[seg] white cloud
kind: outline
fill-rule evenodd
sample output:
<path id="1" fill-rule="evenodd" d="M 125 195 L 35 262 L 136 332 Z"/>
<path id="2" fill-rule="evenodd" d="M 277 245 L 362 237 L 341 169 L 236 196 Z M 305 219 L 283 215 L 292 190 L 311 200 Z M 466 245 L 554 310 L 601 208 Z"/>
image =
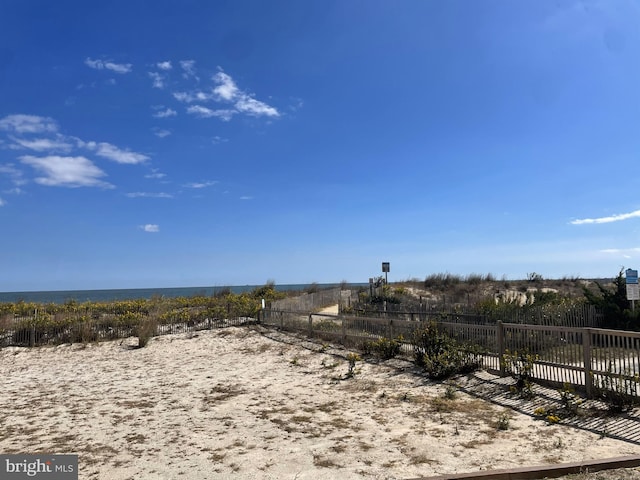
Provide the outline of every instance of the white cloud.
<path id="1" fill-rule="evenodd" d="M 148 72 L 148 74 L 153 81 L 153 86 L 154 88 L 163 89 L 165 86 L 164 81 L 165 77 L 162 75 L 156 72 Z"/>
<path id="2" fill-rule="evenodd" d="M 29 140 L 12 137 L 10 139 L 20 146 L 28 149 L 40 152 L 47 151 L 54 151 L 69 152 L 73 147 L 70 143 L 66 142 L 62 136 L 58 135 L 56 139 L 40 138 Z"/>
<path id="3" fill-rule="evenodd" d="M 15 195 L 20 195 L 25 193 L 26 192 L 22 189 L 18 187 L 13 188 L 8 190 L 5 190 L 4 193 Z"/>
<path id="4" fill-rule="evenodd" d="M 251 200 L 254 198 L 251 196 L 242 196 L 241 195 L 240 200 Z"/>
<path id="5" fill-rule="evenodd" d="M 230 76 L 223 72 L 218 72 L 213 78 L 214 82 L 218 84 L 214 89 L 214 91 L 219 98 L 226 101 L 232 101 L 241 93 L 233 80 Z"/>
<path id="6" fill-rule="evenodd" d="M 163 106 L 158 106 L 160 107 L 155 107 L 158 111 L 152 115 L 154 116 L 152 117 L 159 118 L 166 118 L 178 115 L 176 111 L 171 109 L 172 108 L 167 108 L 164 110 L 162 110 Z"/>
<path id="7" fill-rule="evenodd" d="M 119 64 L 109 61 L 97 60 L 93 60 L 87 56 L 84 63 L 91 68 L 99 70 L 105 69 L 121 74 L 129 73 L 132 69 L 132 64 Z"/>
<path id="8" fill-rule="evenodd" d="M 230 76 L 220 70 L 211 80 L 216 84 L 211 93 L 199 91 L 187 92 L 174 92 L 172 96 L 179 101 L 187 103 L 217 101 L 215 102 L 232 104 L 233 108 L 219 109 L 214 109 L 199 105 L 195 105 L 188 107 L 187 112 L 203 118 L 218 117 L 225 121 L 230 120 L 235 113 L 241 113 L 252 116 L 280 117 L 280 113 L 276 108 L 254 98 L 254 96 L 241 90 Z"/>
<path id="9" fill-rule="evenodd" d="M 154 179 L 160 179 L 166 177 L 166 174 L 160 172 L 156 169 L 152 169 L 152 173 L 145 175 L 145 178 Z"/>
<path id="10" fill-rule="evenodd" d="M 234 110 L 226 109 L 213 110 L 199 105 L 193 105 L 195 106 L 190 106 L 187 110 L 188 113 L 193 114 L 199 117 L 204 118 L 217 117 L 225 121 L 229 121 L 236 112 Z"/>
<path id="11" fill-rule="evenodd" d="M 200 183 L 196 182 L 185 184 L 184 187 L 196 189 L 206 188 L 207 187 L 215 185 L 219 183 L 218 181 L 208 181 L 204 182 L 200 182 Z"/>
<path id="12" fill-rule="evenodd" d="M 27 133 L 38 133 L 55 132 L 59 129 L 56 123 L 52 118 L 32 115 L 18 114 L 13 114 L 0 119 L 0 130 L 5 130 L 20 134 Z"/>
<path id="13" fill-rule="evenodd" d="M 0 207 L 2 207 L 6 205 L 6 203 L 1 197 L 0 199 Z"/>
<path id="14" fill-rule="evenodd" d="M 146 225 L 141 225 L 140 228 L 144 231 L 150 233 L 158 233 L 159 231 L 159 225 L 155 224 L 144 224 Z"/>
<path id="15" fill-rule="evenodd" d="M 172 65 L 170 61 L 166 61 L 162 62 L 159 62 L 156 64 L 157 68 L 161 69 L 162 70 L 167 71 L 172 69 Z"/>
<path id="16" fill-rule="evenodd" d="M 265 103 L 248 96 L 242 96 L 236 103 L 235 105 L 238 111 L 254 116 L 262 116 L 277 117 L 280 115 L 276 108 L 270 106 Z"/>
<path id="17" fill-rule="evenodd" d="M 164 129 L 154 129 L 154 135 L 155 135 L 160 138 L 164 138 L 170 135 L 171 135 L 171 131 Z"/>
<path id="18" fill-rule="evenodd" d="M 214 144 L 218 144 L 226 142 L 228 142 L 228 140 L 229 139 L 218 136 L 214 136 L 213 140 L 212 138 L 212 143 Z"/>
<path id="19" fill-rule="evenodd" d="M 152 192 L 134 192 L 130 193 L 127 193 L 126 196 L 130 198 L 173 198 L 173 195 L 167 193 L 161 192 L 156 193 Z"/>
<path id="20" fill-rule="evenodd" d="M 64 157 L 52 155 L 44 157 L 24 156 L 20 157 L 21 162 L 32 167 L 45 176 L 35 178 L 36 183 L 47 186 L 76 187 L 93 187 L 112 188 L 113 186 L 101 180 L 106 174 L 89 160 L 83 156 L 73 157 Z"/>
<path id="21" fill-rule="evenodd" d="M 183 70 L 183 77 L 186 78 L 193 77 L 197 79 L 198 81 L 198 77 L 195 74 L 195 61 L 193 60 L 185 60 L 179 62 L 181 67 Z"/>
<path id="22" fill-rule="evenodd" d="M 626 220 L 632 218 L 640 217 L 640 209 L 629 213 L 618 214 L 606 217 L 593 218 L 579 219 L 569 222 L 574 225 L 591 224 L 597 224 L 608 223 Z"/>
<path id="23" fill-rule="evenodd" d="M 122 164 L 136 164 L 143 163 L 150 158 L 146 155 L 142 154 L 130 151 L 131 150 L 123 150 L 111 144 L 103 142 L 99 143 L 93 142 L 89 142 L 84 145 L 91 150 L 95 150 L 97 155 Z"/>
<path id="24" fill-rule="evenodd" d="M 196 91 L 191 93 L 185 92 L 174 92 L 173 95 L 176 100 L 186 103 L 191 103 L 197 101 L 204 101 L 204 102 L 213 100 L 217 97 L 213 94 L 211 94 L 200 91 Z"/>

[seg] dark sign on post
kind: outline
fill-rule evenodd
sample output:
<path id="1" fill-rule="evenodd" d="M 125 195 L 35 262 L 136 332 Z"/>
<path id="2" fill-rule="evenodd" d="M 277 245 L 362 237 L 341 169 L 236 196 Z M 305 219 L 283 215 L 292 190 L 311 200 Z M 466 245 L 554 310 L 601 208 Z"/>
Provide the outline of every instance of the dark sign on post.
<path id="1" fill-rule="evenodd" d="M 385 284 L 387 284 L 388 283 L 387 274 L 390 270 L 390 263 L 388 262 L 382 262 L 382 272 L 385 273 Z"/>

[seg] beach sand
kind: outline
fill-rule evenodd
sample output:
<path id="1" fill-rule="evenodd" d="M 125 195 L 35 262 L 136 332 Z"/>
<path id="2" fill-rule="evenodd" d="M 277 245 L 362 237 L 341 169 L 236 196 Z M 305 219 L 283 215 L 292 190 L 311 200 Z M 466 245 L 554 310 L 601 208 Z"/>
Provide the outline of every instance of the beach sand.
<path id="1" fill-rule="evenodd" d="M 296 479 L 402 479 L 450 473 L 537 465 L 640 454 L 640 446 L 564 425 L 549 425 L 545 422 L 458 391 L 453 400 L 445 399 L 446 385 L 426 379 L 408 360 L 358 362 L 356 376 L 346 379 L 348 349 L 254 326 L 156 337 L 143 349 L 134 348 L 138 339 L 29 349 L 13 347 L 0 350 L 0 453 L 78 453 L 81 479 L 215 479 L 219 478 Z"/>

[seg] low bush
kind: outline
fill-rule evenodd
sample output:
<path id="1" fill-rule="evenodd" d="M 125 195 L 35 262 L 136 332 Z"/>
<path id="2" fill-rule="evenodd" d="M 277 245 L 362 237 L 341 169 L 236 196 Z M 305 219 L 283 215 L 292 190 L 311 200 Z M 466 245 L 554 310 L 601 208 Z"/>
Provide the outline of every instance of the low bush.
<path id="1" fill-rule="evenodd" d="M 400 336 L 395 339 L 390 339 L 384 337 L 374 341 L 366 341 L 363 345 L 363 352 L 367 355 L 374 355 L 384 360 L 387 360 L 396 357 L 400 352 L 401 346 L 404 338 Z"/>
<path id="2" fill-rule="evenodd" d="M 424 369 L 430 378 L 437 379 L 443 379 L 459 373 L 469 373 L 482 367 L 482 348 L 476 345 L 460 342 L 439 330 L 435 322 L 431 322 L 413 332 L 412 341 L 414 352 L 414 359 L 416 364 Z"/>

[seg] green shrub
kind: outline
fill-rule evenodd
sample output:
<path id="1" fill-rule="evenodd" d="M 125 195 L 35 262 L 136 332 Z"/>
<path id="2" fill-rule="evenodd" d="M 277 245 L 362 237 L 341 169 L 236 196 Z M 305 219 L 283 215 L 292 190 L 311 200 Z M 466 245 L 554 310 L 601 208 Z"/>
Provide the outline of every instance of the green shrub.
<path id="1" fill-rule="evenodd" d="M 413 332 L 412 339 L 415 363 L 426 371 L 429 377 L 435 379 L 443 379 L 459 373 L 468 373 L 481 368 L 482 360 L 482 350 L 479 346 L 460 342 L 439 330 L 435 322 L 431 322 Z"/>
<path id="2" fill-rule="evenodd" d="M 396 357 L 400 352 L 401 346 L 404 338 L 400 336 L 395 339 L 381 338 L 375 341 L 368 341 L 364 342 L 363 349 L 364 353 L 368 355 L 372 354 L 382 359 L 387 360 Z"/>

